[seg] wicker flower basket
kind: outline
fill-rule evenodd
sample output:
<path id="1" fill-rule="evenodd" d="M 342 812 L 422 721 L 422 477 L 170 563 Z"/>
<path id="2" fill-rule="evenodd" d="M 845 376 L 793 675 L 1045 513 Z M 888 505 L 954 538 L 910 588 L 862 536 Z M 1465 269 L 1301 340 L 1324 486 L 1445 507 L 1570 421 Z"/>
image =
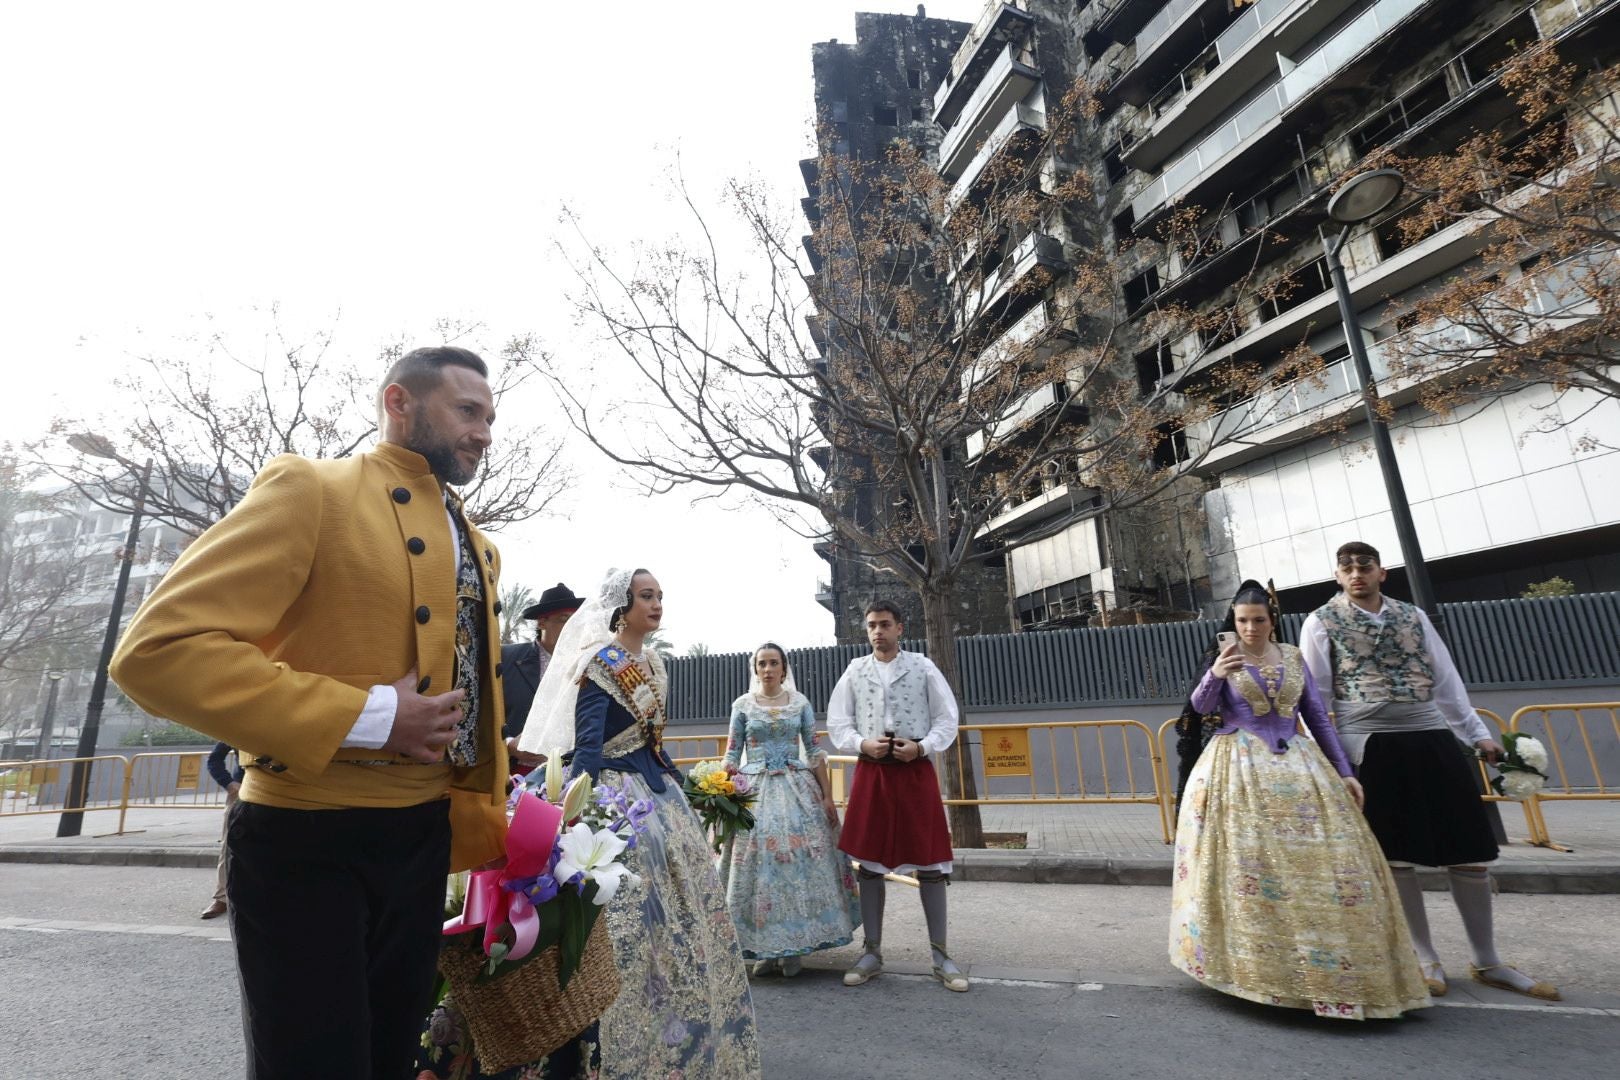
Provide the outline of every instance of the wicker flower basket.
<path id="1" fill-rule="evenodd" d="M 554 946 L 520 967 L 486 982 L 475 981 L 485 959 L 477 949 L 459 941 L 449 941 L 440 953 L 439 967 L 450 985 L 451 996 L 467 1024 L 479 1062 L 486 1073 L 534 1062 L 552 1053 L 601 1017 L 615 999 L 621 986 L 605 918 L 599 917 L 589 934 L 581 963 L 564 991 L 557 984 L 558 949 Z"/>

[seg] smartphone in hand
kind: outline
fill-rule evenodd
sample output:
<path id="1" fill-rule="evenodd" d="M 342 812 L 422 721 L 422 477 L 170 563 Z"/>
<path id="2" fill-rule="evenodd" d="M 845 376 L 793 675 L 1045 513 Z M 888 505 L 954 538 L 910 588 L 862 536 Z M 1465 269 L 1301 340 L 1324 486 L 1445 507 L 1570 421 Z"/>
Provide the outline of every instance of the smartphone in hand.
<path id="1" fill-rule="evenodd" d="M 1237 644 L 1238 640 L 1238 635 L 1233 631 L 1222 631 L 1217 634 L 1217 641 L 1219 649 L 1223 651 Z"/>

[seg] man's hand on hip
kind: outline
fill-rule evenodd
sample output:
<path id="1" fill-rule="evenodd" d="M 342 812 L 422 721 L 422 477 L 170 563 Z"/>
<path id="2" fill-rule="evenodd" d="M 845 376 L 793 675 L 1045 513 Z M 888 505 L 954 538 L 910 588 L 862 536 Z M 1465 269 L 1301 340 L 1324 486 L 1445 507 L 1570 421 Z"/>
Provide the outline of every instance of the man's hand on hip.
<path id="1" fill-rule="evenodd" d="M 462 713 L 465 691 L 458 689 L 441 695 L 425 696 L 417 692 L 419 678 L 415 668 L 393 685 L 397 694 L 397 704 L 393 724 L 382 750 L 407 756 L 424 763 L 438 763 L 444 759 L 444 749 L 453 739 Z"/>

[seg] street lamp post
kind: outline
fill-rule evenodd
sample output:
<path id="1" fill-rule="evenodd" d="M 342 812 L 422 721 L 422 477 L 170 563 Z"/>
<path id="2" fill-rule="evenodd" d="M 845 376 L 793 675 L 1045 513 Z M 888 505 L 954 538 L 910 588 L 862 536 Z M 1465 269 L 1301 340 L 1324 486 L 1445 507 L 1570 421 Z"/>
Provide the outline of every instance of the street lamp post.
<path id="1" fill-rule="evenodd" d="M 65 672 L 55 669 L 44 672 L 49 684 L 49 689 L 42 721 L 35 749 L 35 758 L 49 761 L 51 754 L 54 716 L 60 684 Z"/>
<path id="2" fill-rule="evenodd" d="M 153 459 L 148 458 L 140 473 L 125 547 L 119 552 L 119 570 L 103 644 L 75 756 L 71 779 L 57 833 L 58 838 L 76 836 L 81 833 L 91 771 L 90 759 L 95 754 L 106 693 L 111 659 L 117 643 L 131 568 L 136 556 L 145 501 Z M 103 437 L 85 434 L 71 437 L 69 441 L 74 448 L 89 455 L 119 460 L 110 443 Z"/>
<path id="3" fill-rule="evenodd" d="M 1404 178 L 1394 169 L 1380 169 L 1359 174 L 1347 182 L 1330 200 L 1328 214 L 1343 227 L 1332 243 L 1325 243 L 1327 264 L 1336 291 L 1341 318 L 1387 496 L 1413 602 L 1429 614 L 1438 627 L 1440 617 L 1387 423 L 1377 408 L 1378 396 L 1340 254 L 1353 227 L 1373 218 L 1393 204 L 1404 188 Z"/>

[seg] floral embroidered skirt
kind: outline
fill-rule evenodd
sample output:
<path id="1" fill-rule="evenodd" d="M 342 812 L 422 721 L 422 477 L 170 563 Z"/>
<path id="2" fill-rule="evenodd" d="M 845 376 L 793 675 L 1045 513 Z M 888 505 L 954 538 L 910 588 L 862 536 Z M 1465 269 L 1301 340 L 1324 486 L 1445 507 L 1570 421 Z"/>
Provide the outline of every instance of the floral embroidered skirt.
<path id="1" fill-rule="evenodd" d="M 621 885 L 606 912 L 622 983 L 621 995 L 600 1020 L 601 1078 L 641 1080 L 678 1076 L 688 1080 L 758 1079 L 761 1069 L 753 1006 L 738 939 L 713 866 L 712 849 L 676 778 L 668 777 L 664 793 L 653 793 L 638 773 L 615 773 L 630 800 L 653 799 L 655 810 L 625 861 L 641 883 Z"/>
<path id="2" fill-rule="evenodd" d="M 723 853 L 719 865 L 720 878 L 745 957 L 753 959 L 795 956 L 848 944 L 861 920 L 850 861 L 837 849 L 836 826 L 829 823 L 820 802 L 820 784 L 809 769 L 790 768 L 751 776 L 758 794 L 753 809 L 756 821 L 754 829 L 740 832 Z"/>
<path id="3" fill-rule="evenodd" d="M 1392 1017 L 1430 1003 L 1389 871 L 1378 845 L 1342 783 L 1314 742 L 1299 736 L 1279 755 L 1245 730 L 1213 738 L 1189 777 L 1176 833 L 1169 952 L 1171 963 L 1213 989 L 1265 1004 L 1314 1010 L 1318 1015 L 1349 1019 Z"/>

